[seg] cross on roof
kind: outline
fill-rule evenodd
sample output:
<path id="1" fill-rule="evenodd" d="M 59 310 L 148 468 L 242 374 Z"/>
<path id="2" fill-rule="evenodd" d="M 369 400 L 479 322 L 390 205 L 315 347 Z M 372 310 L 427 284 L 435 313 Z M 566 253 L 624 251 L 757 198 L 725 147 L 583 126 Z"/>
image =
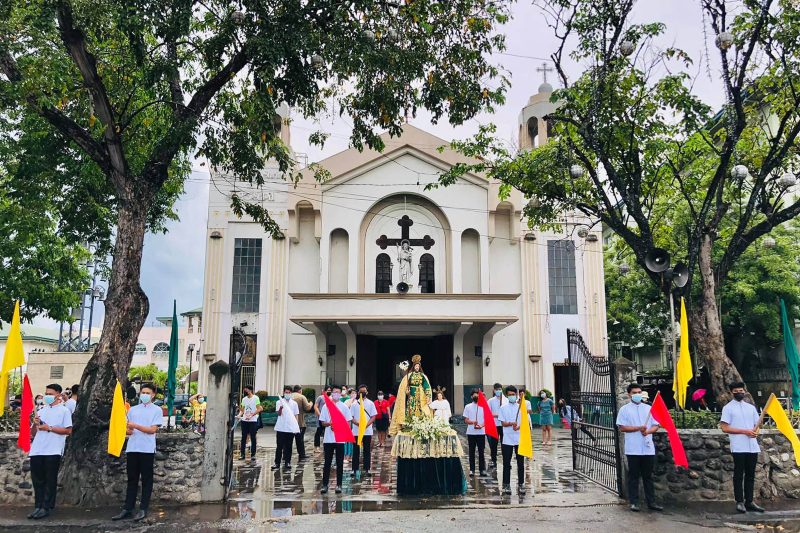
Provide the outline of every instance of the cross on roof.
<path id="1" fill-rule="evenodd" d="M 376 241 L 376 243 L 381 249 L 385 249 L 389 246 L 397 245 L 401 244 L 403 240 L 408 240 L 411 246 L 421 245 L 425 250 L 429 250 L 436 242 L 429 235 L 425 235 L 422 239 L 414 239 L 410 238 L 410 228 L 413 224 L 413 221 L 406 215 L 402 215 L 404 216 L 397 221 L 398 225 L 401 226 L 401 238 L 389 238 L 385 235 L 381 235 Z"/>
<path id="2" fill-rule="evenodd" d="M 544 82 L 547 83 L 547 73 L 550 72 L 554 72 L 553 68 L 549 67 L 547 62 L 543 62 L 541 67 L 536 68 L 536 71 L 542 73 Z"/>

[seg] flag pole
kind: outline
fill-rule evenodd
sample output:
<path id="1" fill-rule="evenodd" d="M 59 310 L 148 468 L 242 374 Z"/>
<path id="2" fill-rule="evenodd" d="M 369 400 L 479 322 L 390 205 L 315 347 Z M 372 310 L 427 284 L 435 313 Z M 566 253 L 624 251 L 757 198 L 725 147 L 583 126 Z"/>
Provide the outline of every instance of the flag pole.
<path id="1" fill-rule="evenodd" d="M 760 430 L 765 418 L 767 413 L 767 409 L 771 403 L 775 398 L 775 394 L 771 392 L 771 394 L 762 410 L 758 421 L 754 429 L 757 434 Z"/>

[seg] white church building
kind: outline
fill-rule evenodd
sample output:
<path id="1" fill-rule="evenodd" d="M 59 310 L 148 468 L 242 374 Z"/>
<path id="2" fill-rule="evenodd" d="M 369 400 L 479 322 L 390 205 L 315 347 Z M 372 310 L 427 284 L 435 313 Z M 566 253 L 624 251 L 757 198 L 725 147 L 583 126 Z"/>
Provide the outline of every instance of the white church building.
<path id="1" fill-rule="evenodd" d="M 248 200 L 261 202 L 279 224 L 286 238 L 271 239 L 259 224 L 235 217 L 229 205 L 234 186 L 224 174 L 214 173 L 209 203 L 203 315 L 204 331 L 200 384 L 212 360 L 229 358 L 234 327 L 248 337 L 242 381 L 277 395 L 285 384 L 319 388 L 325 384 L 367 385 L 373 397 L 377 390 L 394 391 L 402 375 L 397 365 L 418 352 L 433 386 L 443 386 L 457 413 L 472 387 L 491 388 L 493 383 L 525 385 L 534 393 L 543 387 L 564 395 L 567 384 L 567 328 L 579 329 L 594 355 L 607 355 L 601 230 L 566 215 L 558 232 L 531 231 L 521 213 L 528 200 L 515 190 L 505 201 L 499 198 L 499 184 L 469 173 L 452 186 L 425 191 L 425 185 L 437 181 L 438 174 L 466 158 L 448 149 L 437 150 L 449 142 L 406 123 L 401 138 L 384 137 L 384 152 L 345 150 L 318 163 L 331 174 L 324 183 L 318 183 L 309 170 L 295 187 L 283 180 L 275 169 L 265 168 L 266 185 L 260 189 L 235 188 L 235 192 Z M 545 82 L 520 113 L 519 144 L 523 150 L 547 141 L 547 128 L 543 117 L 554 108 L 549 99 L 552 88 Z M 283 140 L 289 141 L 288 124 L 282 124 Z"/>

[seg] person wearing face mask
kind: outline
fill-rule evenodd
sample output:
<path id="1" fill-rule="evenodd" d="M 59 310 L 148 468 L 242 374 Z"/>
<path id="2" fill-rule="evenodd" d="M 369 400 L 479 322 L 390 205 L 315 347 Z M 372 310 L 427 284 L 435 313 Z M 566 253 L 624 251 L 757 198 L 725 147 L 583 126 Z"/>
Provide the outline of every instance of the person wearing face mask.
<path id="1" fill-rule="evenodd" d="M 371 465 L 371 446 L 373 431 L 373 425 L 377 416 L 377 410 L 373 402 L 367 398 L 367 387 L 363 384 L 359 386 L 356 400 L 352 402 L 350 409 L 352 417 L 351 424 L 351 429 L 357 443 L 353 444 L 352 461 L 352 468 L 351 477 L 356 478 L 359 472 L 361 453 L 363 449 L 363 459 L 364 475 L 369 476 Z M 359 432 L 361 404 L 362 401 L 367 423 L 361 446 L 358 445 L 357 439 Z"/>
<path id="2" fill-rule="evenodd" d="M 140 388 L 139 403 L 131 408 L 127 414 L 127 432 L 129 436 L 126 447 L 127 488 L 125 504 L 123 510 L 111 519 L 115 521 L 133 517 L 136 522 L 143 520 L 147 515 L 153 484 L 153 476 L 154 460 L 156 449 L 156 432 L 162 424 L 163 414 L 162 409 L 152 403 L 156 393 L 154 385 L 144 384 Z M 140 479 L 141 481 L 141 494 L 138 513 L 134 517 L 133 512 L 135 507 Z"/>
<path id="3" fill-rule="evenodd" d="M 474 477 L 475 467 L 475 453 L 477 448 L 479 462 L 479 476 L 486 476 L 486 467 L 484 454 L 485 448 L 485 428 L 484 413 L 483 409 L 478 406 L 478 401 L 479 389 L 475 388 L 471 392 L 471 403 L 465 406 L 463 416 L 467 425 L 466 435 L 467 433 L 469 456 L 469 475 Z"/>
<path id="4" fill-rule="evenodd" d="M 330 397 L 332 390 L 331 386 L 327 386 L 321 394 L 316 398 L 314 405 L 314 410 L 318 420 L 318 424 L 314 438 L 314 443 L 315 451 L 319 452 L 325 428 L 319 423 L 319 419 L 321 411 L 325 404 L 324 397 L 326 396 Z"/>
<path id="5" fill-rule="evenodd" d="M 518 494 L 524 495 L 526 491 L 525 484 L 525 457 L 518 454 L 518 449 L 520 438 L 520 427 L 523 422 L 519 399 L 517 395 L 517 389 L 512 384 L 505 388 L 507 401 L 500 409 L 499 419 L 504 429 L 502 436 L 501 448 L 503 463 L 503 469 L 502 490 L 503 494 L 511 494 L 510 482 L 511 472 L 511 461 L 512 455 L 516 455 L 516 462 L 518 486 Z M 523 423 L 529 424 L 529 419 Z"/>
<path id="6" fill-rule="evenodd" d="M 295 445 L 298 455 L 298 460 L 302 461 L 307 458 L 304 439 L 306 430 L 306 425 L 305 414 L 311 411 L 312 405 L 306 397 L 302 393 L 302 387 L 295 385 L 292 392 L 292 398 L 298 406 L 299 412 L 297 416 L 297 421 L 300 429 L 299 433 L 295 434 Z"/>
<path id="7" fill-rule="evenodd" d="M 299 408 L 296 402 L 292 398 L 292 387 L 287 385 L 283 390 L 283 396 L 277 401 L 276 408 L 278 419 L 275 426 L 276 438 L 276 445 L 275 460 L 271 470 L 277 470 L 280 466 L 281 460 L 283 460 L 285 469 L 289 470 L 291 466 L 292 445 L 295 434 L 300 432 L 297 416 L 299 413 Z"/>
<path id="8" fill-rule="evenodd" d="M 722 431 L 729 434 L 730 448 L 734 463 L 733 485 L 737 512 L 744 513 L 748 511 L 763 513 L 764 509 L 753 501 L 754 491 L 755 473 L 760 447 L 756 437 L 759 418 L 758 410 L 751 404 L 745 401 L 746 395 L 744 383 L 736 382 L 728 385 L 733 398 L 722 410 L 720 424 Z"/>
<path id="9" fill-rule="evenodd" d="M 62 387 L 57 384 L 46 385 L 46 392 L 43 398 L 44 407 L 37 410 L 34 420 L 35 435 L 29 452 L 31 479 L 34 491 L 35 505 L 34 511 L 27 516 L 32 519 L 40 519 L 48 516 L 55 506 L 57 487 L 57 476 L 67 436 L 71 434 L 72 422 L 71 412 L 62 404 L 61 397 Z"/>
<path id="10" fill-rule="evenodd" d="M 199 393 L 189 397 L 189 403 L 192 408 L 192 414 L 194 429 L 200 433 L 204 433 L 205 429 L 205 421 L 206 407 L 207 407 L 204 395 Z"/>
<path id="11" fill-rule="evenodd" d="M 498 433 L 498 440 L 487 434 L 490 450 L 490 463 L 492 468 L 496 468 L 497 464 L 497 459 L 498 443 L 502 441 L 503 433 L 503 426 L 499 418 L 501 407 L 509 402 L 503 395 L 503 389 L 501 383 L 495 383 L 493 387 L 494 395 L 487 401 L 493 416 L 493 420 Z"/>
<path id="12" fill-rule="evenodd" d="M 342 492 L 343 467 L 344 459 L 344 442 L 340 442 L 336 440 L 336 436 L 331 426 L 332 417 L 327 404 L 324 404 L 319 419 L 321 425 L 325 428 L 325 432 L 323 441 L 324 455 L 323 477 L 322 482 L 321 493 L 325 495 L 328 491 L 330 472 L 334 454 L 336 458 L 336 480 L 337 484 L 335 489 L 336 495 Z M 338 386 L 333 386 L 330 399 L 348 424 L 352 418 L 352 412 L 340 401 L 342 389 Z"/>
<path id="13" fill-rule="evenodd" d="M 34 409 L 37 413 L 45 404 L 44 403 L 44 396 L 40 394 L 39 394 L 35 396 L 34 405 Z"/>
<path id="14" fill-rule="evenodd" d="M 650 406 L 642 403 L 642 387 L 637 383 L 632 383 L 626 388 L 631 401 L 620 408 L 618 414 L 616 423 L 620 431 L 624 433 L 624 448 L 628 466 L 627 484 L 630 509 L 635 512 L 640 511 L 639 502 L 639 479 L 641 478 L 648 506 L 652 510 L 660 511 L 664 508 L 655 502 L 655 491 L 652 476 L 655 460 L 655 449 L 651 435 L 659 429 L 659 425 L 650 415 Z"/>
<path id="15" fill-rule="evenodd" d="M 248 436 L 250 440 L 250 457 L 251 461 L 256 460 L 258 421 L 262 409 L 259 397 L 253 393 L 252 386 L 247 385 L 243 387 L 243 397 L 240 403 L 239 412 L 241 431 L 240 454 L 240 460 L 244 460 Z"/>
<path id="16" fill-rule="evenodd" d="M 378 448 L 382 448 L 385 444 L 386 438 L 391 416 L 391 408 L 395 398 L 392 394 L 389 399 L 385 399 L 384 391 L 378 391 L 377 395 L 377 399 L 374 403 L 377 411 L 377 417 L 374 426 L 378 436 Z"/>
<path id="17" fill-rule="evenodd" d="M 552 445 L 552 431 L 553 415 L 555 411 L 555 405 L 553 400 L 549 398 L 547 393 L 545 390 L 541 390 L 539 394 L 540 400 L 538 407 L 540 418 L 540 423 L 542 430 L 542 445 Z"/>

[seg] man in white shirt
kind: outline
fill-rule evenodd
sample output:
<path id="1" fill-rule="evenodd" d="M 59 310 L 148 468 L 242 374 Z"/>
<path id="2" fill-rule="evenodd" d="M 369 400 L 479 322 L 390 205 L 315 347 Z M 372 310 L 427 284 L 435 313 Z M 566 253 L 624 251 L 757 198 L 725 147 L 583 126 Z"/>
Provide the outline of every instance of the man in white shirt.
<path id="1" fill-rule="evenodd" d="M 503 426 L 499 418 L 500 412 L 500 408 L 509 402 L 503 395 L 502 385 L 499 383 L 495 383 L 493 389 L 495 394 L 488 400 L 488 404 L 492 413 L 494 422 L 498 433 L 498 439 L 488 435 L 487 436 L 490 448 L 490 459 L 492 468 L 496 468 L 498 443 L 502 441 L 503 435 Z"/>
<path id="2" fill-rule="evenodd" d="M 77 405 L 78 397 L 79 385 L 75 384 L 67 391 L 68 397 L 64 405 L 69 409 L 71 414 L 74 414 Z"/>
<path id="3" fill-rule="evenodd" d="M 140 478 L 141 484 L 140 510 L 134 517 L 134 521 L 141 521 L 147 516 L 153 483 L 153 471 L 156 446 L 156 432 L 162 424 L 163 414 L 162 408 L 152 404 L 157 391 L 153 385 L 143 384 L 140 388 L 139 398 L 140 403 L 130 408 L 127 414 L 127 432 L 128 438 L 126 449 L 127 487 L 125 506 L 119 514 L 114 516 L 111 520 L 119 520 L 132 517 L 136 502 Z"/>
<path id="4" fill-rule="evenodd" d="M 478 406 L 478 398 L 479 390 L 475 387 L 471 392 L 471 403 L 465 406 L 463 414 L 467 426 L 466 435 L 467 433 L 469 456 L 469 475 L 474 477 L 475 465 L 475 452 L 477 447 L 479 462 L 479 476 L 486 476 L 486 467 L 484 454 L 485 448 L 485 426 L 483 409 Z"/>
<path id="5" fill-rule="evenodd" d="M 257 441 L 256 437 L 259 426 L 258 422 L 262 408 L 260 402 L 260 398 L 253 393 L 252 386 L 247 385 L 243 387 L 243 397 L 240 406 L 239 412 L 241 431 L 240 454 L 240 459 L 244 461 L 248 436 L 250 440 L 251 461 L 256 459 Z"/>
<path id="6" fill-rule="evenodd" d="M 334 454 L 336 457 L 336 477 L 337 483 L 335 491 L 337 495 L 342 492 L 341 488 L 342 484 L 344 455 L 344 442 L 338 442 L 331 426 L 332 422 L 331 414 L 327 404 L 324 404 L 320 413 L 319 422 L 325 429 L 323 441 L 324 460 L 322 485 L 320 493 L 325 494 L 328 492 L 328 488 L 331 466 Z M 352 413 L 341 400 L 341 387 L 333 385 L 330 399 L 338 410 L 342 415 L 348 424 L 352 419 Z"/>
<path id="7" fill-rule="evenodd" d="M 31 477 L 35 498 L 35 509 L 27 518 L 38 519 L 46 517 L 55 506 L 58 472 L 65 445 L 66 437 L 71 434 L 72 420 L 70 411 L 62 403 L 62 387 L 57 384 L 46 385 L 44 400 L 45 406 L 37 411 L 34 420 L 34 426 L 36 433 L 29 452 Z"/>
<path id="8" fill-rule="evenodd" d="M 618 413 L 616 424 L 624 434 L 624 440 L 625 452 L 628 465 L 627 487 L 631 511 L 639 512 L 639 481 L 641 477 L 648 506 L 652 510 L 660 511 L 664 508 L 655 502 L 655 493 L 652 475 L 655 462 L 655 448 L 651 436 L 659 429 L 659 425 L 650 415 L 651 407 L 642 402 L 642 387 L 636 383 L 630 383 L 627 388 L 631 402 L 622 406 Z"/>
<path id="9" fill-rule="evenodd" d="M 324 395 L 330 397 L 332 390 L 331 386 L 326 386 L 322 393 L 318 396 L 314 403 L 314 411 L 318 420 L 318 424 L 314 438 L 314 446 L 316 451 L 320 450 L 325 428 L 319 423 L 319 419 L 321 411 L 325 404 Z"/>
<path id="10" fill-rule="evenodd" d="M 764 513 L 764 509 L 753 502 L 755 474 L 760 447 L 757 440 L 757 428 L 759 420 L 758 410 L 751 404 L 745 401 L 746 394 L 744 383 L 737 382 L 729 384 L 729 389 L 734 399 L 724 406 L 721 415 L 720 425 L 723 432 L 729 434 L 730 444 L 730 449 L 734 462 L 733 484 L 737 511 L 743 513 L 749 511 Z"/>
<path id="11" fill-rule="evenodd" d="M 278 401 L 276 405 L 276 411 L 278 418 L 275 426 L 276 436 L 276 447 L 275 460 L 271 470 L 277 470 L 280 466 L 281 460 L 284 460 L 284 468 L 287 470 L 291 468 L 292 444 L 294 440 L 295 434 L 300 432 L 297 416 L 299 413 L 299 407 L 296 402 L 292 399 L 292 387 L 287 385 L 283 390 L 283 395 Z"/>
<path id="12" fill-rule="evenodd" d="M 513 385 L 508 385 L 506 389 L 507 402 L 500 407 L 499 419 L 503 429 L 501 447 L 503 462 L 503 494 L 511 494 L 510 483 L 512 454 L 516 454 L 518 486 L 518 494 L 522 495 L 526 493 L 525 484 L 525 457 L 518 454 L 518 449 L 520 438 L 520 427 L 522 423 L 529 424 L 529 419 L 523 422 L 517 390 Z"/>
<path id="13" fill-rule="evenodd" d="M 373 402 L 367 398 L 367 386 L 362 384 L 358 389 L 358 395 L 357 400 L 352 403 L 350 409 L 352 418 L 351 422 L 352 432 L 357 441 L 353 444 L 352 467 L 351 477 L 357 477 L 360 465 L 360 457 L 361 449 L 363 446 L 364 456 L 364 471 L 365 475 L 370 475 L 371 461 L 371 441 L 373 433 L 373 424 L 377 416 L 377 410 Z M 359 401 L 363 402 L 367 424 L 362 442 L 362 446 L 358 447 L 357 437 L 359 433 L 360 415 L 361 405 Z"/>

